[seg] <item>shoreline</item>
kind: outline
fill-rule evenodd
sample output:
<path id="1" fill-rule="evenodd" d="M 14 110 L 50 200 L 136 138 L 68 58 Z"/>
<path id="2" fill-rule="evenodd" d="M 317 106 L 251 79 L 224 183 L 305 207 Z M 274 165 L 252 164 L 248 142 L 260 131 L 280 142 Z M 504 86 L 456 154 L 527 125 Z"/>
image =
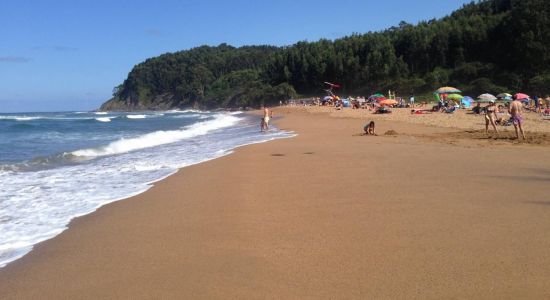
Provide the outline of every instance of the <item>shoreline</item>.
<path id="1" fill-rule="evenodd" d="M 113 202 L 71 222 L 68 229 L 55 238 L 39 244 L 26 256 L 0 269 L 0 296 L 5 299 L 20 298 L 149 298 L 153 297 L 226 298 L 246 297 L 321 298 L 409 297 L 414 298 L 466 297 L 547 297 L 550 293 L 550 255 L 544 251 L 550 244 L 550 220 L 545 198 L 549 190 L 540 184 L 546 181 L 550 155 L 541 147 L 519 145 L 488 148 L 464 141 L 465 147 L 415 136 L 448 130 L 381 120 L 377 125 L 379 137 L 360 136 L 365 119 L 339 118 L 284 108 L 275 108 L 277 127 L 282 130 L 295 129 L 298 137 L 239 147 L 230 155 L 181 169 L 176 173 L 158 182 L 146 192 L 125 201 Z M 524 154 L 518 159 L 495 169 L 494 161 L 504 161 L 520 151 Z M 399 132 L 398 136 L 384 136 L 384 132 L 391 129 Z"/>
<path id="2" fill-rule="evenodd" d="M 292 133 L 289 133 L 287 137 L 279 135 L 266 137 L 253 141 L 247 141 L 236 146 L 221 149 L 211 156 L 204 156 L 198 160 L 186 162 L 186 164 L 176 169 L 172 168 L 171 172 L 151 180 L 142 182 L 138 189 L 128 190 L 126 195 L 112 195 L 111 198 L 105 198 L 99 203 L 95 203 L 95 207 L 91 207 L 87 210 L 81 210 L 70 215 L 70 220 L 64 223 L 62 227 L 55 227 L 45 234 L 41 234 L 39 240 L 37 237 L 31 241 L 26 241 L 27 248 L 18 248 L 18 250 L 8 253 L 4 256 L 0 255 L 0 269 L 16 261 L 31 252 L 36 245 L 54 238 L 69 228 L 70 223 L 74 220 L 93 213 L 103 206 L 116 202 L 129 199 L 141 194 L 152 188 L 154 184 L 167 178 L 175 174 L 180 170 L 184 168 L 216 159 L 229 155 L 237 149 L 241 147 L 259 143 L 263 143 L 282 138 L 293 137 Z M 254 112 L 246 114 L 246 118 L 254 118 Z M 11 257 L 11 253 L 17 253 L 16 256 Z M 280 133 L 285 136 L 288 133 Z"/>

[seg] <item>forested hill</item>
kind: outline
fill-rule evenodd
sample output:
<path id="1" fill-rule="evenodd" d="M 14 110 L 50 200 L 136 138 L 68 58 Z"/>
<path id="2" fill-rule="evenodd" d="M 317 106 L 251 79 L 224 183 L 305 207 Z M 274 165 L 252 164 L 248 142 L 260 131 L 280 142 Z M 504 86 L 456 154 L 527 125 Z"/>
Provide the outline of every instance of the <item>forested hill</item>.
<path id="1" fill-rule="evenodd" d="M 237 48 L 224 44 L 214 47 L 205 46 L 151 58 L 133 68 L 124 82 L 114 90 L 113 98 L 102 105 L 101 109 L 161 109 L 189 107 L 203 108 L 256 106 L 274 103 L 297 95 L 323 95 L 323 81 L 329 81 L 343 84 L 342 95 L 366 95 L 375 91 L 395 90 L 402 95 L 425 93 L 444 85 L 453 85 L 472 95 L 488 92 L 494 93 L 519 91 L 542 95 L 550 93 L 550 0 L 486 0 L 468 4 L 444 18 L 421 22 L 415 25 L 402 22 L 396 26 L 383 31 L 357 34 L 332 41 L 300 42 L 288 47 L 250 46 Z"/>

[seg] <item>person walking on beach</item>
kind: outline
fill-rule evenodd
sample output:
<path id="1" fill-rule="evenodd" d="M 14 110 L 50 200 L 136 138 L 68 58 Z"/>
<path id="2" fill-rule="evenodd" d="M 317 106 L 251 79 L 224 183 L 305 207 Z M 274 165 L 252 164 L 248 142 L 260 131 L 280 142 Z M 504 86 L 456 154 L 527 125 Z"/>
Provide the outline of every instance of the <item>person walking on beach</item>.
<path id="1" fill-rule="evenodd" d="M 525 135 L 522 127 L 523 119 L 522 114 L 523 110 L 522 103 L 514 96 L 509 108 L 509 113 L 511 114 L 511 118 L 514 126 L 517 139 L 519 139 L 519 133 L 520 131 L 521 133 L 522 137 L 525 141 Z M 519 128 L 519 132 L 518 131 Z"/>
<path id="2" fill-rule="evenodd" d="M 491 124 L 497 136 L 499 135 L 498 128 L 497 130 L 496 123 L 497 115 L 496 113 L 497 109 L 496 105 L 494 101 L 492 101 L 486 108 L 486 113 L 485 117 L 486 125 L 486 132 L 487 136 L 489 134 L 488 132 L 489 124 Z"/>
<path id="3" fill-rule="evenodd" d="M 264 107 L 264 113 L 262 122 L 261 127 L 261 131 L 268 131 L 269 129 L 269 122 L 272 115 L 272 112 L 266 107 Z"/>

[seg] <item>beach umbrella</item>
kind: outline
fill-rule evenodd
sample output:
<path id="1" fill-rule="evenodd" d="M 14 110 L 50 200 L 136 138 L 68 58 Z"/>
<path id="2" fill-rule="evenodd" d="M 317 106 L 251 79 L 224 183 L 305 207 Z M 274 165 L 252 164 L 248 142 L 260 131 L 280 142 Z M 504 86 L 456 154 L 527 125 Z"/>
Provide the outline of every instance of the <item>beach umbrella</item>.
<path id="1" fill-rule="evenodd" d="M 398 101 L 397 101 L 393 99 L 385 99 L 379 102 L 380 105 L 394 105 L 398 104 Z"/>
<path id="2" fill-rule="evenodd" d="M 479 103 L 494 103 L 495 101 L 496 100 L 482 99 L 475 99 L 474 102 Z"/>
<path id="3" fill-rule="evenodd" d="M 374 99 L 378 102 L 384 101 L 388 99 L 385 97 L 381 97 Z"/>
<path id="4" fill-rule="evenodd" d="M 461 100 L 461 104 L 466 107 L 470 107 L 472 102 L 473 102 L 473 99 L 472 98 L 468 96 L 464 96 Z"/>
<path id="5" fill-rule="evenodd" d="M 436 90 L 436 93 L 443 94 L 461 93 L 461 91 L 453 87 L 445 86 L 446 87 L 442 87 Z"/>
<path id="6" fill-rule="evenodd" d="M 494 95 L 486 93 L 481 95 L 480 95 L 476 98 L 479 100 L 485 101 L 488 102 L 493 102 L 498 98 L 494 96 Z"/>
<path id="7" fill-rule="evenodd" d="M 384 98 L 385 100 L 385 96 L 384 95 L 380 93 L 375 93 L 377 94 L 374 94 L 368 97 L 369 100 L 377 100 L 381 98 Z"/>
<path id="8" fill-rule="evenodd" d="M 458 101 L 464 98 L 463 97 L 463 96 L 459 94 L 451 94 L 446 97 L 446 98 L 450 100 L 454 100 Z"/>
<path id="9" fill-rule="evenodd" d="M 501 93 L 496 96 L 499 100 L 500 99 L 508 100 L 512 98 L 512 95 L 508 93 Z"/>
<path id="10" fill-rule="evenodd" d="M 528 99 L 530 98 L 529 95 L 527 95 L 523 93 L 517 93 L 513 96 L 518 100 Z"/>

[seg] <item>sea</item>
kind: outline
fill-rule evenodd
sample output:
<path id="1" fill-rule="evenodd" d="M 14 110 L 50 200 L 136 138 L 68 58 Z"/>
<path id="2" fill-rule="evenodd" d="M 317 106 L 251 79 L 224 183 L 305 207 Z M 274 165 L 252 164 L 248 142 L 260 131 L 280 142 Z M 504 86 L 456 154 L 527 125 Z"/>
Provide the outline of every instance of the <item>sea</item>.
<path id="1" fill-rule="evenodd" d="M 34 245 L 57 235 L 66 229 L 70 221 L 74 218 L 91 213 L 103 205 L 142 193 L 151 187 L 153 183 L 174 173 L 181 168 L 231 154 L 236 147 L 278 139 L 292 137 L 293 133 L 279 130 L 273 127 L 267 132 L 260 132 L 260 118 L 239 112 L 226 112 L 185 110 L 134 113 L 124 112 L 61 112 L 39 113 L 0 113 L 0 268 L 30 252 Z"/>

